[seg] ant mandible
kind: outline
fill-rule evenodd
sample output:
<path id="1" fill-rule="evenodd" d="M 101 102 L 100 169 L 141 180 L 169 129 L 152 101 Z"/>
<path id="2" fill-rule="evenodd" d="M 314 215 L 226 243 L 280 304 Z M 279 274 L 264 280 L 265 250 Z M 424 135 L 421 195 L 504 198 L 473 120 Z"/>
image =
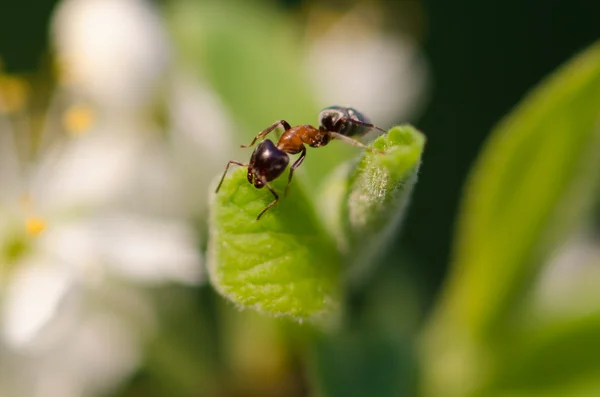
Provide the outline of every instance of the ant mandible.
<path id="1" fill-rule="evenodd" d="M 364 135 L 370 130 L 375 129 L 384 133 L 386 131 L 372 124 L 363 114 L 352 108 L 346 107 L 332 106 L 322 110 L 319 115 L 319 128 L 309 125 L 300 125 L 292 128 L 286 120 L 279 120 L 258 134 L 249 145 L 241 145 L 242 149 L 253 146 L 258 139 L 262 139 L 252 153 L 249 164 L 245 164 L 235 161 L 229 161 L 215 192 L 218 192 L 228 171 L 230 165 L 248 166 L 247 179 L 256 188 L 260 189 L 266 186 L 275 199 L 259 213 L 256 219 L 259 220 L 265 212 L 278 203 L 279 196 L 268 183 L 279 177 L 289 165 L 289 155 L 301 153 L 299 157 L 291 166 L 284 196 L 287 192 L 294 172 L 302 163 L 306 154 L 305 144 L 315 148 L 325 146 L 334 138 L 371 151 L 367 146 L 350 137 Z M 279 127 L 283 127 L 284 131 L 276 145 L 270 140 L 264 138 L 270 133 Z"/>

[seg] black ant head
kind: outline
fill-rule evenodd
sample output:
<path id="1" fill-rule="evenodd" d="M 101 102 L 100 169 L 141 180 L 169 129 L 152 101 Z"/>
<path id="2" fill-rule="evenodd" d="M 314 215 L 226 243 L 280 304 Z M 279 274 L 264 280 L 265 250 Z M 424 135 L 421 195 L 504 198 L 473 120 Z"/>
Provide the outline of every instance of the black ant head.
<path id="1" fill-rule="evenodd" d="M 355 109 L 348 107 L 332 106 L 322 110 L 319 115 L 320 129 L 341 134 L 347 136 L 353 136 L 361 134 L 368 128 L 366 128 L 353 122 L 356 121 L 369 124 L 370 122 L 364 115 Z"/>
<path id="2" fill-rule="evenodd" d="M 247 178 L 250 184 L 253 184 L 256 188 L 260 189 L 264 187 L 264 184 L 256 174 L 248 168 Z"/>
<path id="3" fill-rule="evenodd" d="M 272 181 L 281 175 L 289 164 L 289 156 L 284 152 L 276 147 L 271 140 L 266 139 L 257 145 L 252 154 L 248 168 L 248 181 L 259 189 L 264 187 L 264 182 Z"/>
<path id="4" fill-rule="evenodd" d="M 343 108 L 334 106 L 323 109 L 319 114 L 319 119 L 320 127 L 328 131 L 338 132 L 338 123 L 344 116 Z"/>

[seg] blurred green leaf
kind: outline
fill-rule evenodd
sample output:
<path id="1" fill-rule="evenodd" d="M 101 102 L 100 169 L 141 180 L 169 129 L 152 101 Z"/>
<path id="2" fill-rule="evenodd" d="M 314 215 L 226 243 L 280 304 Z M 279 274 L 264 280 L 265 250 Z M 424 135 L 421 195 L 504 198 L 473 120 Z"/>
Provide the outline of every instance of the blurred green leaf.
<path id="1" fill-rule="evenodd" d="M 592 379 L 600 379 L 600 311 L 583 316 L 544 322 L 535 326 L 515 330 L 506 336 L 506 342 L 495 347 L 498 371 L 490 389 L 508 392 L 518 391 L 524 395 L 550 395 L 561 389 L 565 395 L 583 395 L 567 393 L 568 389 Z M 597 382 L 594 387 L 595 391 L 599 391 Z"/>
<path id="2" fill-rule="evenodd" d="M 192 62 L 194 67 L 205 73 L 210 83 L 222 97 L 238 121 L 247 128 L 246 137 L 251 136 L 275 121 L 274 117 L 291 118 L 290 122 L 302 123 L 315 122 L 318 112 L 309 85 L 305 80 L 299 42 L 299 26 L 289 17 L 267 3 L 238 1 L 207 2 L 184 0 L 172 2 L 168 15 L 175 38 L 182 51 L 182 56 Z"/>
<path id="3" fill-rule="evenodd" d="M 320 335 L 313 339 L 308 362 L 311 376 L 320 391 L 317 396 L 336 397 L 363 396 L 376 397 L 401 396 L 412 397 L 416 395 L 417 370 L 414 339 L 415 332 L 418 330 L 421 310 L 418 281 L 408 272 L 406 264 L 414 259 L 406 255 L 405 247 L 394 247 L 394 254 L 388 253 L 389 257 L 402 264 L 402 266 L 384 266 L 360 288 L 349 293 L 353 308 L 345 319 L 345 325 L 332 334 Z"/>
<path id="4" fill-rule="evenodd" d="M 391 129 L 388 134 L 379 137 L 372 145 L 374 152 L 365 151 L 358 162 L 342 164 L 325 182 L 318 201 L 322 215 L 346 256 L 346 261 L 353 269 L 353 277 L 360 278 L 373 258 L 387 242 L 400 223 L 402 219 L 415 184 L 425 142 L 424 135 L 411 126 L 398 126 Z"/>
<path id="5" fill-rule="evenodd" d="M 259 190 L 248 183 L 245 168 L 240 168 L 224 181 L 220 191 L 213 198 L 210 219 L 210 232 L 208 252 L 209 268 L 212 283 L 221 293 L 240 306 L 253 308 L 259 311 L 273 315 L 285 315 L 300 319 L 312 318 L 335 310 L 339 304 L 339 256 L 332 241 L 321 226 L 309 201 L 298 184 L 293 183 L 287 196 L 281 198 L 278 204 L 264 214 L 260 220 L 256 220 L 257 214 L 274 199 L 267 189 Z M 273 182 L 274 188 L 280 192 L 284 191 L 287 178 L 281 178 Z"/>
<path id="6" fill-rule="evenodd" d="M 568 234 L 589 208 L 600 177 L 600 131 L 597 127 L 600 120 L 600 45 L 596 45 L 561 69 L 538 88 L 495 130 L 477 162 L 466 187 L 458 230 L 452 277 L 448 286 L 444 310 L 476 335 L 492 332 L 526 291 L 553 247 Z"/>
<path id="7" fill-rule="evenodd" d="M 600 263 L 594 240 L 585 235 L 577 234 L 575 238 L 562 247 L 535 291 L 500 340 L 493 344 L 495 374 L 490 383 L 489 390 L 506 394 L 517 391 L 523 395 L 557 396 L 562 395 L 585 396 L 600 395 L 600 361 L 598 357 L 600 350 L 600 291 L 598 290 Z"/>
<path id="8" fill-rule="evenodd" d="M 495 129 L 478 160 L 467 184 L 460 217 L 452 272 L 443 298 L 424 340 L 425 368 L 424 384 L 429 395 L 467 396 L 484 387 L 499 369 L 494 356 L 494 346 L 501 341 L 511 344 L 507 333 L 542 267 L 555 247 L 578 225 L 591 207 L 600 179 L 600 44 L 596 44 L 563 67 L 541 85 L 503 122 Z M 511 360 L 504 365 L 518 365 Z"/>
<path id="9" fill-rule="evenodd" d="M 373 335 L 373 330 L 358 332 L 354 330 L 347 334 L 331 336 L 323 336 L 317 340 L 313 349 L 311 360 L 313 370 L 318 376 L 318 388 L 321 392 L 316 395 L 330 397 L 361 397 L 365 396 L 380 397 L 413 395 L 411 388 L 414 384 L 414 370 L 410 347 L 405 345 L 399 347 L 397 342 L 378 335 Z"/>

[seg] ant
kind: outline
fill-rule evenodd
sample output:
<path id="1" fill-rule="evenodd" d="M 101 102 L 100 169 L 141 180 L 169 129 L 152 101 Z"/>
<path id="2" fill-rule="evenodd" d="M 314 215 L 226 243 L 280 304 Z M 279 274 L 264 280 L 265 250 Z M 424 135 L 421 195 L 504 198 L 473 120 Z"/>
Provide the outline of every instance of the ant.
<path id="1" fill-rule="evenodd" d="M 364 135 L 372 129 L 385 133 L 386 131 L 372 124 L 363 114 L 352 108 L 346 107 L 332 106 L 322 110 L 319 114 L 319 128 L 309 125 L 301 125 L 293 127 L 285 120 L 279 120 L 259 133 L 249 145 L 241 145 L 242 148 L 252 147 L 258 139 L 262 139 L 252 153 L 249 164 L 245 164 L 235 161 L 229 161 L 215 192 L 218 192 L 231 164 L 248 167 L 247 179 L 256 188 L 260 189 L 266 186 L 275 199 L 259 213 L 256 219 L 259 220 L 265 212 L 278 203 L 279 196 L 268 183 L 279 177 L 289 165 L 289 155 L 301 153 L 299 157 L 291 166 L 284 195 L 286 195 L 294 172 L 302 163 L 306 154 L 305 144 L 315 148 L 325 146 L 334 138 L 371 151 L 367 146 L 351 137 Z M 276 144 L 264 137 L 279 127 L 283 127 L 284 131 Z"/>

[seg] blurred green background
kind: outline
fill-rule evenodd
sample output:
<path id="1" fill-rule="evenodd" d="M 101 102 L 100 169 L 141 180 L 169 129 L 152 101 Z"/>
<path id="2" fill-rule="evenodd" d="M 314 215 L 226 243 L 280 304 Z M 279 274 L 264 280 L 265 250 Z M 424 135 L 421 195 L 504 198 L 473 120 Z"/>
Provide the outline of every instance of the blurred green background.
<path id="1" fill-rule="evenodd" d="M 444 305 L 434 309 L 446 296 L 441 292 L 456 248 L 456 227 L 464 184 L 488 135 L 530 90 L 564 63 L 600 38 L 600 3 L 582 0 L 394 1 L 362 2 L 378 11 L 375 29 L 394 37 L 410 38 L 422 56 L 427 78 L 414 110 L 389 121 L 389 125 L 410 122 L 426 134 L 427 143 L 419 178 L 404 225 L 366 284 L 350 292 L 346 330 L 332 335 L 282 322 L 265 322 L 259 315 L 235 310 L 207 286 L 178 290 L 165 287 L 152 291 L 161 326 L 160 335 L 150 343 L 144 364 L 116 389 L 116 396 L 459 396 L 463 395 L 492 396 L 516 395 L 595 396 L 599 387 L 586 387 L 600 372 L 600 329 L 597 312 L 578 329 L 576 321 L 550 325 L 559 331 L 518 333 L 511 339 L 496 336 L 463 335 L 461 331 L 441 324 L 432 337 L 423 330 L 434 312 L 443 313 L 435 319 L 444 325 Z M 318 34 L 360 1 L 316 1 L 192 2 L 163 0 L 154 2 L 175 44 L 175 63 L 200 73 L 222 97 L 239 130 L 233 142 L 245 143 L 257 130 L 282 117 L 294 123 L 315 123 L 319 103 L 304 86 L 297 70 L 307 55 L 301 40 Z M 21 75 L 33 81 L 49 82 L 53 64 L 49 33 L 52 12 L 58 1 L 28 1 L 4 0 L 0 6 L 0 55 L 3 73 Z M 447 350 L 457 350 L 458 359 L 438 363 L 448 368 L 447 379 L 432 370 L 421 370 L 418 361 L 435 361 L 436 333 L 448 330 L 448 338 L 457 337 Z M 309 180 L 317 181 L 320 168 L 327 169 L 346 153 L 341 149 L 333 155 L 315 154 L 315 162 L 307 161 Z M 580 363 L 586 379 L 573 381 L 563 369 L 550 364 L 563 358 L 567 364 Z M 469 370 L 480 365 L 495 376 L 461 384 L 462 378 L 476 377 Z M 467 352 L 478 348 L 495 358 L 489 362 Z M 529 369 L 534 368 L 529 384 L 518 377 Z M 217 17 L 201 18 L 206 9 L 218 9 Z M 477 285 L 464 300 L 479 300 Z M 562 389 L 561 375 L 576 386 Z M 535 163 L 536 156 L 525 154 L 520 161 Z M 387 89 L 402 92 L 401 84 Z M 570 337 L 584 342 L 572 346 Z M 270 92 L 287 100 L 269 98 Z M 544 380 L 556 376 L 556 384 Z M 418 352 L 424 342 L 426 353 Z M 558 355 L 546 354 L 556 348 Z M 476 343 L 464 342 L 472 336 Z M 538 368 L 545 360 L 547 368 Z"/>

